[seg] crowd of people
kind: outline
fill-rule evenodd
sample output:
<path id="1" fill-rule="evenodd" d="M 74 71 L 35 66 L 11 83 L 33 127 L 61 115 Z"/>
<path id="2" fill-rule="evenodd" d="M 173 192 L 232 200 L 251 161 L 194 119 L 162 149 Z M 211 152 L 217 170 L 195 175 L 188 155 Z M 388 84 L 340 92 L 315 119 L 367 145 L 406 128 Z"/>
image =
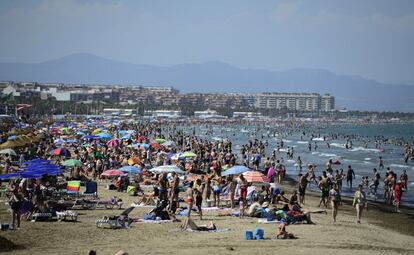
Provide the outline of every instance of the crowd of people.
<path id="1" fill-rule="evenodd" d="M 36 178 L 25 177 L 9 178 L 7 194 L 12 213 L 13 228 L 20 228 L 21 212 L 34 211 L 47 206 L 46 198 L 53 189 L 70 180 L 90 181 L 104 178 L 106 171 L 132 165 L 138 169 L 139 173 L 111 176 L 113 182 L 109 187 L 121 192 L 134 185 L 137 194 L 142 196 L 138 204 L 144 205 L 162 203 L 168 204 L 166 209 L 170 215 L 175 214 L 183 201 L 187 206 L 187 220 L 185 226 L 191 224 L 191 218 L 194 212 L 203 220 L 202 204 L 222 208 L 226 202 L 232 210 L 238 208 L 238 215 L 241 219 L 247 216 L 265 218 L 282 222 L 278 229 L 280 238 L 293 238 L 294 235 L 286 231 L 286 225 L 297 221 L 311 223 L 311 213 L 325 213 L 325 210 L 306 210 L 306 190 L 313 185 L 322 192 L 319 207 L 332 207 L 332 220 L 336 222 L 339 208 L 342 204 L 343 179 L 349 190 L 353 191 L 356 175 L 350 164 L 346 171 L 336 168 L 337 163 L 330 159 L 317 177 L 317 165 L 309 163 L 304 173 L 301 156 L 297 156 L 296 167 L 298 174 L 298 187 L 289 197 L 279 186 L 286 180 L 286 164 L 280 152 L 286 148 L 282 138 L 269 154 L 269 144 L 265 137 L 253 139 L 235 149 L 230 139 L 211 140 L 197 136 L 195 129 L 184 129 L 188 123 L 164 122 L 107 121 L 99 119 L 37 126 L 30 132 L 38 137 L 38 141 L 22 146 L 13 146 L 13 153 L 6 153 L 1 155 L 2 174 L 19 173 L 25 162 L 35 159 L 43 159 L 55 165 L 66 167 L 65 172 Z M 357 223 L 361 222 L 362 213 L 367 204 L 367 193 L 373 195 L 377 199 L 380 182 L 384 183 L 384 200 L 398 211 L 403 191 L 407 189 L 408 176 L 405 170 L 399 176 L 388 167 L 383 180 L 379 172 L 385 167 L 384 160 L 379 156 L 378 170 L 373 168 L 372 180 L 364 176 L 354 194 L 353 204 L 357 213 Z M 237 165 L 243 165 L 247 168 L 261 173 L 264 180 L 258 184 L 248 181 L 243 174 L 222 175 L 225 171 Z M 186 174 L 184 178 L 174 171 L 161 173 L 152 171 L 156 166 L 175 165 Z M 292 160 L 296 152 L 292 146 L 286 150 L 288 159 Z M 3 132 L 0 139 L 5 143 L 10 137 L 10 132 Z M 67 159 L 75 160 L 80 163 L 71 166 L 64 166 Z M 407 143 L 404 147 L 404 158 L 412 152 Z M 318 149 L 316 143 L 309 143 L 309 151 Z M 352 137 L 347 137 L 347 148 L 352 148 Z M 141 186 L 152 185 L 152 190 L 146 191 Z M 289 127 L 284 136 L 294 131 Z M 192 152 L 185 156 L 186 152 Z"/>

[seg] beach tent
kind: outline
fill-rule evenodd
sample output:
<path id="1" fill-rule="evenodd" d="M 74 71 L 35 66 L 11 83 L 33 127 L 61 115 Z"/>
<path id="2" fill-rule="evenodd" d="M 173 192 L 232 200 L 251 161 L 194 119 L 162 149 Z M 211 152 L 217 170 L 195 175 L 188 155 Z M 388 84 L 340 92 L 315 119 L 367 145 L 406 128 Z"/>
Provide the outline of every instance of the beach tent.
<path id="1" fill-rule="evenodd" d="M 234 175 L 238 175 L 242 173 L 246 172 L 250 170 L 249 168 L 243 165 L 238 165 L 230 168 L 223 172 L 222 173 L 221 175 L 223 176 Z"/>

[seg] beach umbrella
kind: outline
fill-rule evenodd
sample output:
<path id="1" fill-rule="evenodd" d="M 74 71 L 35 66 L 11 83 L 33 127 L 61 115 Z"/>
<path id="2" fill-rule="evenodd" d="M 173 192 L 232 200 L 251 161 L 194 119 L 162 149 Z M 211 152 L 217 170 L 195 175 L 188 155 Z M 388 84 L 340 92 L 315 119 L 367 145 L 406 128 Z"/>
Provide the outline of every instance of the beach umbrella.
<path id="1" fill-rule="evenodd" d="M 183 153 L 180 155 L 180 159 L 182 156 L 182 158 L 186 158 L 197 157 L 197 155 L 195 153 L 188 151 Z"/>
<path id="2" fill-rule="evenodd" d="M 111 139 L 112 137 L 112 135 L 108 133 L 103 132 L 96 135 L 98 136 L 98 137 L 102 139 Z"/>
<path id="3" fill-rule="evenodd" d="M 177 166 L 175 165 L 163 165 L 165 166 L 160 166 L 150 169 L 151 172 L 158 173 L 170 173 L 174 172 L 178 174 L 184 174 L 186 173 Z"/>
<path id="4" fill-rule="evenodd" d="M 116 147 L 120 144 L 119 143 L 116 139 L 112 139 L 110 140 L 105 144 L 109 147 Z"/>
<path id="5" fill-rule="evenodd" d="M 80 131 L 78 131 L 77 133 L 76 131 L 76 135 L 80 136 L 84 136 L 86 134 L 84 132 Z"/>
<path id="6" fill-rule="evenodd" d="M 149 149 L 150 145 L 145 143 L 140 143 L 142 144 L 138 144 L 139 146 L 145 149 Z"/>
<path id="7" fill-rule="evenodd" d="M 101 133 L 102 130 L 98 128 L 99 129 L 95 129 L 92 133 L 92 135 L 96 135 L 100 133 Z"/>
<path id="8" fill-rule="evenodd" d="M 139 164 L 140 163 L 140 159 L 137 157 L 133 157 L 129 159 L 128 160 L 128 164 L 131 165 Z"/>
<path id="9" fill-rule="evenodd" d="M 65 143 L 65 140 L 64 140 L 60 138 L 58 139 L 57 139 L 53 142 L 56 144 L 61 144 Z"/>
<path id="10" fill-rule="evenodd" d="M 160 144 L 164 143 L 165 141 L 166 143 L 166 140 L 162 138 L 156 138 L 155 141 Z"/>
<path id="11" fill-rule="evenodd" d="M 0 150 L 0 154 L 8 154 L 13 156 L 17 156 L 17 154 L 14 150 L 9 148 L 10 149 L 6 149 Z"/>
<path id="12" fill-rule="evenodd" d="M 6 180 L 7 179 L 17 178 L 21 178 L 21 173 L 8 173 L 10 174 L 6 174 L 0 175 L 0 179 Z"/>
<path id="13" fill-rule="evenodd" d="M 87 135 L 83 137 L 81 138 L 83 139 L 97 139 L 100 137 L 93 135 Z"/>
<path id="14" fill-rule="evenodd" d="M 256 171 L 248 171 L 243 173 L 244 178 L 249 182 L 254 183 L 262 183 L 267 182 L 269 181 L 267 177 L 260 172 Z"/>
<path id="15" fill-rule="evenodd" d="M 21 147 L 22 145 L 15 140 L 9 140 L 5 142 L 6 143 L 0 144 L 0 149 L 12 148 Z"/>
<path id="16" fill-rule="evenodd" d="M 167 147 L 176 147 L 176 143 L 173 141 L 167 141 L 163 143 L 162 142 L 162 146 Z"/>
<path id="17" fill-rule="evenodd" d="M 126 134 L 122 136 L 121 139 L 125 139 L 126 140 L 131 138 L 131 134 Z"/>
<path id="18" fill-rule="evenodd" d="M 246 172 L 250 170 L 249 168 L 243 165 L 236 165 L 238 166 L 234 166 L 228 169 L 221 174 L 223 176 L 234 175 L 238 175 L 242 173 Z"/>
<path id="19" fill-rule="evenodd" d="M 111 170 L 107 170 L 102 173 L 101 176 L 112 177 L 121 176 L 119 175 L 124 175 L 124 172 L 121 171 L 116 169 L 109 169 Z"/>
<path id="20" fill-rule="evenodd" d="M 69 139 L 65 141 L 68 143 L 75 143 L 79 141 L 75 139 L 74 139 Z"/>
<path id="21" fill-rule="evenodd" d="M 160 148 L 160 144 L 157 142 L 152 142 L 150 145 L 150 147 L 155 148 L 155 149 Z"/>
<path id="22" fill-rule="evenodd" d="M 68 160 L 67 160 L 63 162 L 63 166 L 70 167 L 81 166 L 82 164 L 82 162 L 76 159 L 70 159 Z"/>
<path id="23" fill-rule="evenodd" d="M 8 137 L 8 140 L 14 140 L 18 137 L 16 135 L 12 135 Z"/>
<path id="24" fill-rule="evenodd" d="M 43 159 L 34 159 L 30 160 L 22 162 L 22 165 L 28 165 L 43 164 L 49 164 L 50 162 L 50 161 Z"/>
<path id="25" fill-rule="evenodd" d="M 64 148 L 58 148 L 53 150 L 49 153 L 52 155 L 59 155 L 67 157 L 71 157 L 69 156 L 71 155 L 68 149 Z"/>
<path id="26" fill-rule="evenodd" d="M 132 166 L 124 166 L 119 169 L 120 170 L 123 172 L 128 173 L 137 174 L 141 173 L 141 171 L 138 167 Z"/>

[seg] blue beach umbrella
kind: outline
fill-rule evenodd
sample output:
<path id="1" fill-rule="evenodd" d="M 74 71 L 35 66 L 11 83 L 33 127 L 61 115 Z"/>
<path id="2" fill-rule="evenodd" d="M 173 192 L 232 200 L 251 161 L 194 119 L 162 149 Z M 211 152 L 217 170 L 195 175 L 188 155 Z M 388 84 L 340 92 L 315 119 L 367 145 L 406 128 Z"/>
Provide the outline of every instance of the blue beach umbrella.
<path id="1" fill-rule="evenodd" d="M 222 173 L 221 175 L 223 176 L 234 175 L 238 175 L 242 173 L 246 172 L 250 170 L 248 167 L 242 165 L 238 165 L 230 168 L 223 172 Z"/>
<path id="2" fill-rule="evenodd" d="M 132 166 L 124 166 L 119 169 L 120 170 L 123 172 L 137 174 L 141 173 L 141 171 L 138 167 Z"/>

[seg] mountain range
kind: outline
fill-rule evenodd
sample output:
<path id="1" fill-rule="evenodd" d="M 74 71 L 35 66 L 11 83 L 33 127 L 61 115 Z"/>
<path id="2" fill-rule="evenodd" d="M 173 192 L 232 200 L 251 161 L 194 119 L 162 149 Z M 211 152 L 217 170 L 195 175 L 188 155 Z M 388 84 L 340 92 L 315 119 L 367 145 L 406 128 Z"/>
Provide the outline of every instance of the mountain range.
<path id="1" fill-rule="evenodd" d="M 0 63 L 0 80 L 7 81 L 25 81 L 48 82 L 94 84 L 103 84 L 161 86 L 172 86 L 184 93 L 189 92 L 314 92 L 323 94 L 328 93 L 336 97 L 336 107 L 343 107 L 353 110 L 385 111 L 414 112 L 414 86 L 398 84 L 387 84 L 357 76 L 335 74 L 327 70 L 317 69 L 300 68 L 283 71 L 272 71 L 261 69 L 248 69 L 240 68 L 218 61 L 211 61 L 199 64 L 183 64 L 166 67 L 127 63 L 108 59 L 93 55 L 84 53 L 70 55 L 65 57 L 40 63 Z"/>

